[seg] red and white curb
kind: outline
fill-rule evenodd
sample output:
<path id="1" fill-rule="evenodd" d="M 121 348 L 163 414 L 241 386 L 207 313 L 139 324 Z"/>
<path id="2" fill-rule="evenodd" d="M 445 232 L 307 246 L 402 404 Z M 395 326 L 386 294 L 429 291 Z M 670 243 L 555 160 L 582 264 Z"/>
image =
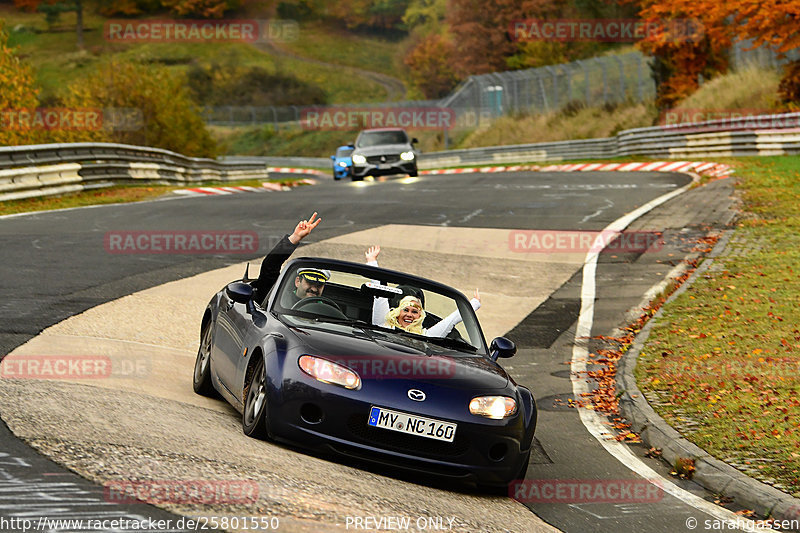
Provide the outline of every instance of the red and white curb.
<path id="1" fill-rule="evenodd" d="M 261 187 L 243 186 L 231 186 L 201 187 L 177 190 L 173 193 L 186 196 L 203 196 L 222 195 L 242 193 L 248 193 L 273 191 L 289 191 L 291 187 L 278 183 L 264 182 Z M 316 181 L 308 179 L 300 180 L 294 183 L 313 185 Z"/>
<path id="2" fill-rule="evenodd" d="M 317 176 L 327 176 L 330 174 L 319 170 L 288 167 L 267 167 L 268 172 L 280 173 L 301 174 Z"/>
<path id="3" fill-rule="evenodd" d="M 717 177 L 726 177 L 733 173 L 733 169 L 728 165 L 709 162 L 693 162 L 677 161 L 664 162 L 660 161 L 645 163 L 640 162 L 628 163 L 589 163 L 548 165 L 544 166 L 536 165 L 492 166 L 421 171 L 420 174 L 427 175 L 457 174 L 464 173 L 485 173 L 527 171 L 560 172 L 607 171 L 627 172 L 638 171 L 673 172 L 693 171 L 697 173 Z"/>
<path id="4" fill-rule="evenodd" d="M 600 171 L 631 172 L 638 171 L 661 172 L 683 172 L 690 171 L 717 178 L 729 177 L 734 171 L 729 165 L 710 162 L 659 161 L 657 162 L 558 164 L 542 166 L 538 165 L 491 166 L 430 170 L 419 171 L 419 175 L 441 175 L 471 173 L 487 173 L 529 171 L 550 172 L 577 172 Z M 290 190 L 290 187 L 276 183 L 263 183 L 261 187 L 236 186 L 216 187 L 199 187 L 173 191 L 177 194 L 189 196 L 200 196 L 232 194 L 246 192 L 283 191 Z M 267 167 L 268 172 L 311 175 L 328 177 L 328 173 L 318 170 L 288 167 Z M 317 184 L 313 179 L 304 179 L 297 182 L 304 184 Z"/>

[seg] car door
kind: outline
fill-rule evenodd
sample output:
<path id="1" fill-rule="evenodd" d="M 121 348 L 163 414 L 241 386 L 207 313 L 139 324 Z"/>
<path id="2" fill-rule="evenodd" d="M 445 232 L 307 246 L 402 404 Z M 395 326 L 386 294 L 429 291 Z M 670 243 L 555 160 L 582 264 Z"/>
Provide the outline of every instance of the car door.
<path id="1" fill-rule="evenodd" d="M 212 358 L 214 365 L 213 369 L 224 386 L 231 392 L 235 391 L 237 365 L 243 357 L 244 343 L 247 333 L 252 327 L 252 318 L 245 304 L 235 302 L 224 292 L 220 300 L 220 305 L 216 323 L 214 336 L 215 340 Z"/>

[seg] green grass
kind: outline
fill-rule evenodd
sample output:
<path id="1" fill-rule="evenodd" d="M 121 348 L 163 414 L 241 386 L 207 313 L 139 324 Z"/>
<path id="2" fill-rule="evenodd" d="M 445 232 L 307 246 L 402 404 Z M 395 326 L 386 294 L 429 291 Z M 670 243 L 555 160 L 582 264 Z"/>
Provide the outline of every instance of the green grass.
<path id="1" fill-rule="evenodd" d="M 403 63 L 398 58 L 399 46 L 399 41 L 371 36 L 358 35 L 333 27 L 329 24 L 315 23 L 304 23 L 300 29 L 299 39 L 293 41 L 282 43 L 282 47 L 299 55 L 330 63 L 344 65 L 386 74 L 397 78 Z"/>
<path id="2" fill-rule="evenodd" d="M 800 213 L 800 156 L 742 159 L 735 163 L 738 189 L 742 195 L 744 215 L 725 253 L 689 289 L 664 308 L 664 315 L 655 326 L 640 357 L 636 371 L 638 384 L 658 413 L 704 450 L 787 492 L 800 496 L 800 331 L 797 318 L 800 305 Z"/>
<path id="3" fill-rule="evenodd" d="M 190 184 L 179 186 L 154 184 L 150 185 L 121 185 L 89 191 L 85 191 L 61 195 L 40 197 L 9 201 L 0 201 L 0 216 L 14 214 L 89 206 L 119 203 L 127 203 L 150 200 L 166 195 L 177 189 L 200 186 L 247 186 L 260 187 L 263 182 L 284 183 L 291 185 L 299 185 L 299 178 L 280 178 L 282 179 L 229 181 L 225 182 L 204 182 L 200 184 Z"/>
<path id="4" fill-rule="evenodd" d="M 286 58 L 273 56 L 245 43 L 108 43 L 103 36 L 104 18 L 87 13 L 85 20 L 85 50 L 79 50 L 76 45 L 73 14 L 64 14 L 54 31 L 48 31 L 43 15 L 21 13 L 9 7 L 0 7 L 0 18 L 4 19 L 10 45 L 17 47 L 17 54 L 34 68 L 38 85 L 42 88 L 41 96 L 45 101 L 58 94 L 67 85 L 88 75 L 101 62 L 116 59 L 163 65 L 171 71 L 182 73 L 193 63 L 206 64 L 214 63 L 241 66 L 260 66 L 274 73 L 292 74 L 301 80 L 321 87 L 330 103 L 368 102 L 383 101 L 386 91 L 374 81 L 342 75 L 338 67 L 317 65 Z M 17 25 L 24 25 L 27 31 L 13 31 Z"/>
<path id="5" fill-rule="evenodd" d="M 48 196 L 0 202 L 0 215 L 6 215 L 39 211 L 44 211 L 104 204 L 125 203 L 148 200 L 167 194 L 179 187 L 154 186 L 120 186 L 55 196 Z"/>

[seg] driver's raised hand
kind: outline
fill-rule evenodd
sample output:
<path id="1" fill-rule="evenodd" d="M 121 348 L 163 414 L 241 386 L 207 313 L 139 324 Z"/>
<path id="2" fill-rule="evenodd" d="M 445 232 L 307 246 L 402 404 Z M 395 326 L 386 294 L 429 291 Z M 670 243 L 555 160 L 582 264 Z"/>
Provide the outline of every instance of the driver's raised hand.
<path id="1" fill-rule="evenodd" d="M 321 218 L 317 218 L 317 212 L 314 212 L 309 220 L 302 220 L 298 223 L 293 232 L 289 237 L 290 242 L 293 244 L 297 244 L 311 232 L 321 222 Z"/>

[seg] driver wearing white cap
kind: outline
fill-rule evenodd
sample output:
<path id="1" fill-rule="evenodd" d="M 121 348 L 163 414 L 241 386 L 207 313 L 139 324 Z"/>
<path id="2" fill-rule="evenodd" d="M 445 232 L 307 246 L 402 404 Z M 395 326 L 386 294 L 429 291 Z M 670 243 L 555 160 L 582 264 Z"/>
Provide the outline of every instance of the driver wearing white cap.
<path id="1" fill-rule="evenodd" d="M 304 298 L 321 296 L 324 289 L 325 283 L 329 280 L 331 275 L 329 270 L 306 267 L 298 270 L 295 280 L 295 291 L 289 295 L 290 305 L 292 306 Z"/>

